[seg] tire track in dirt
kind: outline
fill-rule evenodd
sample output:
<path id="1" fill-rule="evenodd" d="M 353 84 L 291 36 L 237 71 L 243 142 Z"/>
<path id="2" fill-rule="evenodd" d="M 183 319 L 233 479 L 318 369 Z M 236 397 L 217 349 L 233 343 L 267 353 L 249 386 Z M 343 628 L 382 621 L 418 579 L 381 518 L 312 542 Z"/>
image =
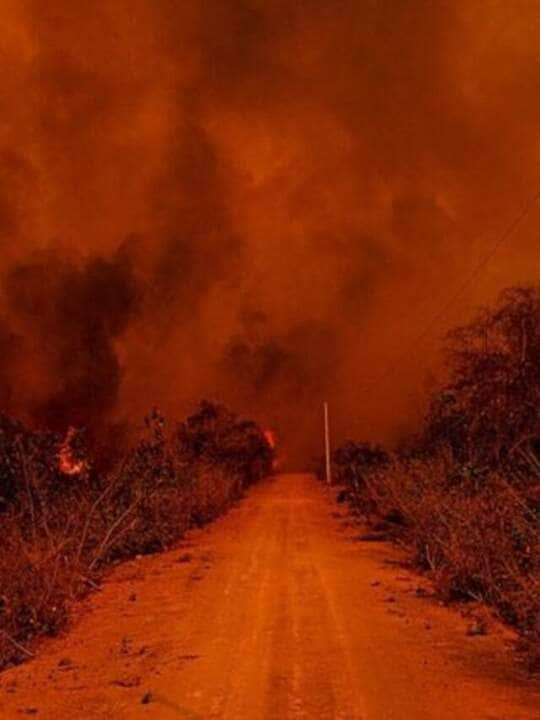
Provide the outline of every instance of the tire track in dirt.
<path id="1" fill-rule="evenodd" d="M 106 581 L 102 590 L 88 599 L 69 633 L 42 644 L 37 659 L 0 675 L 0 718 L 9 720 L 33 714 L 41 720 L 133 720 L 141 718 L 156 720 L 405 720 L 540 720 L 538 685 L 517 670 L 505 636 L 495 628 L 487 637 L 467 638 L 465 621 L 456 610 L 440 606 L 433 597 L 418 598 L 413 591 L 421 579 L 408 571 L 385 563 L 399 555 L 393 546 L 355 542 L 358 530 L 348 525 L 345 511 L 338 512 L 323 488 L 309 475 L 286 475 L 260 484 L 226 516 L 206 529 L 192 532 L 176 550 L 123 564 Z"/>

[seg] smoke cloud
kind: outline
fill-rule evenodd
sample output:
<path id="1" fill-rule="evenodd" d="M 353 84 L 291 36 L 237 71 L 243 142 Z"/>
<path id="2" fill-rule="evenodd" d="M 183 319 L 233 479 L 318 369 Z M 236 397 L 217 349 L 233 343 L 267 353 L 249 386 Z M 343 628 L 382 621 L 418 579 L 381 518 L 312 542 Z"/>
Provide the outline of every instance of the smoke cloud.
<path id="1" fill-rule="evenodd" d="M 0 135 L 0 352 L 0 404 L 4 409 L 54 427 L 139 419 L 155 403 L 169 414 L 183 413 L 201 396 L 217 397 L 277 428 L 292 458 L 305 458 L 319 447 L 321 401 L 330 400 L 335 434 L 392 440 L 414 426 L 422 409 L 427 373 L 438 369 L 442 334 L 507 285 L 537 280 L 537 210 L 419 346 L 416 339 L 490 245 L 539 187 L 537 130 L 540 119 L 540 7 L 524 0 L 432 2 L 233 0 L 173 3 L 168 0 L 115 0 L 95 5 L 62 0 L 5 0 L 0 11 L 2 85 Z"/>

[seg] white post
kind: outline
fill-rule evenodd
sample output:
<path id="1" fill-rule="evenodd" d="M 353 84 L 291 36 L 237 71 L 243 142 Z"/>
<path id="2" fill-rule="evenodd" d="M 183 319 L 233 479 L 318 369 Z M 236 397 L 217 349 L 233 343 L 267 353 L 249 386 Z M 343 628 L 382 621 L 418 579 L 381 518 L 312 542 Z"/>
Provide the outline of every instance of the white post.
<path id="1" fill-rule="evenodd" d="M 325 449 L 326 471 L 326 480 L 328 485 L 332 484 L 331 483 L 331 469 L 330 446 L 329 417 L 328 402 L 324 402 L 324 417 L 325 439 Z"/>

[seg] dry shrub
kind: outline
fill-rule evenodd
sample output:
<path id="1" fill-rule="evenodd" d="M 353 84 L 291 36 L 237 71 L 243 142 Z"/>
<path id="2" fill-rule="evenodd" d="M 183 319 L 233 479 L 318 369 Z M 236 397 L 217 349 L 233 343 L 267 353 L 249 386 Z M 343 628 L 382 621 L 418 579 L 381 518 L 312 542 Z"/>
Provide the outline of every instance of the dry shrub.
<path id="1" fill-rule="evenodd" d="M 514 288 L 503 292 L 494 308 L 483 310 L 472 322 L 451 332 L 448 338 L 447 383 L 433 393 L 421 432 L 392 454 L 365 443 L 347 443 L 334 453 L 335 473 L 357 510 L 369 520 L 384 518 L 414 549 L 419 566 L 429 569 L 440 592 L 448 599 L 472 598 L 490 603 L 502 617 L 521 631 L 531 666 L 540 666 L 540 413 L 540 287 Z"/>
<path id="2" fill-rule="evenodd" d="M 39 634 L 53 634 L 65 623 L 67 614 L 66 605 L 72 588 L 72 571 L 61 554 L 51 554 L 48 543 L 32 543 L 24 538 L 14 517 L 2 518 L 3 546 L 0 556 L 0 663 L 23 660 L 28 654 L 21 644 Z"/>
<path id="3" fill-rule="evenodd" d="M 0 491 L 4 499 L 0 519 L 3 537 L 3 552 L 0 559 L 0 666 L 23 660 L 28 654 L 25 644 L 37 635 L 54 633 L 66 623 L 70 603 L 96 584 L 109 563 L 138 554 L 158 551 L 171 545 L 192 525 L 208 522 L 226 510 L 248 485 L 271 472 L 273 454 L 261 431 L 255 424 L 241 420 L 228 410 L 212 403 L 203 403 L 195 414 L 172 432 L 167 432 L 164 419 L 156 412 L 147 418 L 145 433 L 105 476 L 92 472 L 89 463 L 78 477 L 67 477 L 59 472 L 57 455 L 59 440 L 50 434 L 33 434 L 17 422 L 4 418 L 0 423 Z M 204 428 L 204 445 L 200 443 L 200 428 Z M 183 432 L 187 426 L 194 432 Z"/>
<path id="4" fill-rule="evenodd" d="M 192 487 L 191 496 L 192 507 L 191 512 L 191 518 L 194 524 L 201 525 L 210 521 L 219 515 L 223 510 L 229 506 L 233 498 L 237 497 L 241 486 L 241 479 L 223 470 L 213 468 L 207 465 L 200 465 L 197 469 L 197 473 Z"/>
<path id="5" fill-rule="evenodd" d="M 522 634 L 531 666 L 537 666 L 540 654 L 540 539 L 538 515 L 525 493 L 518 491 L 501 472 L 491 471 L 484 477 L 480 487 L 468 484 L 456 484 L 454 475 L 449 474 L 449 458 L 440 456 L 424 460 L 410 460 L 405 462 L 397 458 L 383 467 L 364 471 L 357 467 L 357 474 L 362 476 L 350 496 L 359 511 L 371 521 L 390 520 L 394 535 L 413 547 L 418 566 L 428 571 L 441 595 L 448 600 L 463 600 L 472 599 L 486 602 L 493 606 L 504 620 L 514 625 Z M 344 476 L 337 465 L 339 479 L 343 481 Z"/>

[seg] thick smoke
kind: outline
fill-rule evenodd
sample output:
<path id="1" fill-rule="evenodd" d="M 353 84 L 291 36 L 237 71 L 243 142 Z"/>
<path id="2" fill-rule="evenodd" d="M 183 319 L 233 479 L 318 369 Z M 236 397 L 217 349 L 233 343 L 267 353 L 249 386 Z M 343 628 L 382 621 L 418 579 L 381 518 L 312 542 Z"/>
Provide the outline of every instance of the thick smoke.
<path id="1" fill-rule="evenodd" d="M 505 285 L 535 280 L 537 211 L 419 348 L 413 342 L 500 232 L 538 188 L 537 130 L 540 119 L 540 8 L 524 0 L 432 2 L 233 0 L 173 3 L 168 0 L 114 0 L 96 5 L 60 0 L 6 1 L 0 12 L 3 79 L 0 128 L 1 350 L 0 391 L 3 407 L 42 424 L 62 425 L 138 419 L 155 403 L 169 413 L 183 413 L 199 396 L 216 396 L 276 426 L 296 457 L 318 448 L 321 402 L 329 399 L 336 433 L 393 439 L 413 424 L 421 411 L 426 370 L 437 367 L 441 334 Z"/>
<path id="2" fill-rule="evenodd" d="M 53 254 L 45 251 L 27 262 L 13 265 L 5 275 L 6 338 L 3 342 L 6 347 L 9 372 L 5 382 L 2 402 L 46 426 L 63 429 L 71 424 L 95 426 L 109 417 L 114 408 L 121 381 L 121 370 L 114 344 L 135 317 L 138 305 L 138 289 L 130 259 L 125 247 L 120 247 L 109 259 L 91 258 L 81 267 L 60 260 Z"/>

